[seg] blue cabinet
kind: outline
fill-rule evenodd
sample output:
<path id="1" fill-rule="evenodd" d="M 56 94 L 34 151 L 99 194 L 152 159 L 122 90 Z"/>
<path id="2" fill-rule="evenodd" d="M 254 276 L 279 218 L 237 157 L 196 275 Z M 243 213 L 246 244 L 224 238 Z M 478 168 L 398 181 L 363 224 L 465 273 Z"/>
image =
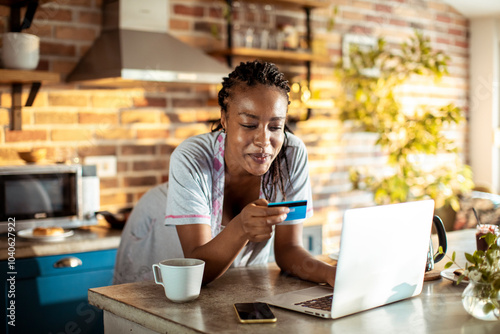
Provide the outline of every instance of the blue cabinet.
<path id="1" fill-rule="evenodd" d="M 88 288 L 111 285 L 116 255 L 116 249 L 41 257 L 15 260 L 15 274 L 11 276 L 7 261 L 0 261 L 0 275 L 3 286 L 0 293 L 0 297 L 4 319 L 7 319 L 5 326 L 1 332 L 10 333 L 50 333 L 54 334 L 65 333 L 103 333 L 102 311 L 88 304 Z M 10 304 L 14 301 L 15 326 L 10 326 L 8 322 L 13 318 L 9 316 L 13 311 L 8 309 Z"/>

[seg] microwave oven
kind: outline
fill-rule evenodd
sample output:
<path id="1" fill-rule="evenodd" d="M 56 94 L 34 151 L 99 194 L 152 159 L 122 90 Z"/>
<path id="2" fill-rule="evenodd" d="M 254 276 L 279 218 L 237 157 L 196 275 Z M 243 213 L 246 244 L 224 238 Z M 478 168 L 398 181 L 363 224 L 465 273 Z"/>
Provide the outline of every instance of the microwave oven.
<path id="1" fill-rule="evenodd" d="M 73 165 L 36 165 L 0 166 L 0 233 L 8 232 L 8 222 L 15 220 L 16 231 L 38 227 L 57 226 L 65 228 L 73 228 L 97 224 L 95 213 L 99 210 L 100 204 L 99 191 L 99 181 L 96 166 L 90 165 Z"/>

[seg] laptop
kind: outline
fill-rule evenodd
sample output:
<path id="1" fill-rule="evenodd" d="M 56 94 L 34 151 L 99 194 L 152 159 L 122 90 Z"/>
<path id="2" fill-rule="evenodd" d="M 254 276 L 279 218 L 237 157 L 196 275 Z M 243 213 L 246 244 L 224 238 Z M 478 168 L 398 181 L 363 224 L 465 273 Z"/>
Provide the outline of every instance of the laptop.
<path id="1" fill-rule="evenodd" d="M 419 295 L 422 290 L 434 211 L 434 200 L 429 200 L 419 201 L 362 208 L 349 209 L 344 214 L 335 282 L 335 292 L 331 286 L 320 285 L 309 288 L 268 297 L 259 301 L 275 306 L 324 318 L 335 319 Z"/>

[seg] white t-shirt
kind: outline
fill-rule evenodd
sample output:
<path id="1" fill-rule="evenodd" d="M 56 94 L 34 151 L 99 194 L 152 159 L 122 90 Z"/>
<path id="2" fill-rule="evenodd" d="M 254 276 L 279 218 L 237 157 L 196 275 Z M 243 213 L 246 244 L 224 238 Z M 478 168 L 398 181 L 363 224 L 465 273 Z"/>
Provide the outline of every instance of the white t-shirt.
<path id="1" fill-rule="evenodd" d="M 224 151 L 226 134 L 222 132 L 212 132 L 189 138 L 179 145 L 172 154 L 170 161 L 169 183 L 166 210 L 166 225 L 206 224 L 211 226 L 213 238 L 223 229 L 222 223 L 222 205 L 224 201 Z M 307 209 L 306 218 L 313 216 L 311 188 L 309 178 L 307 152 L 304 144 L 297 136 L 287 132 L 288 147 L 286 153 L 291 181 L 285 185 L 286 201 L 307 200 Z M 272 239 L 264 242 L 256 243 L 248 243 L 235 260 L 232 266 L 242 266 L 267 263 Z M 283 197 L 280 191 L 277 191 L 275 202 L 283 201 Z M 285 225 L 301 223 L 303 219 L 280 223 Z M 260 198 L 264 197 L 261 184 Z"/>

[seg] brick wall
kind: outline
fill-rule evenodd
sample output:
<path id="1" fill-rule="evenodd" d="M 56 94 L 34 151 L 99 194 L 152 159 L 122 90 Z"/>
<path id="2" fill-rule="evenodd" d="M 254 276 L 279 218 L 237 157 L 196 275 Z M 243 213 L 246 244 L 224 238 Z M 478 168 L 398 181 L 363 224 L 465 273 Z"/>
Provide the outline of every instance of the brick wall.
<path id="1" fill-rule="evenodd" d="M 145 191 L 157 184 L 168 180 L 169 155 L 178 143 L 189 136 L 209 131 L 210 125 L 207 121 L 218 117 L 219 113 L 212 90 L 196 87 L 142 87 L 131 89 L 91 89 L 64 83 L 43 86 L 33 106 L 23 110 L 23 131 L 11 131 L 7 129 L 10 102 L 9 87 L 0 86 L 0 164 L 20 163 L 15 151 L 35 147 L 48 147 L 48 159 L 76 156 L 83 161 L 86 156 L 113 155 L 117 157 L 118 173 L 116 177 L 101 178 L 101 208 L 112 211 L 133 205 Z M 418 103 L 442 105 L 452 102 L 468 111 L 468 21 L 450 7 L 440 1 L 415 0 L 357 1 L 331 0 L 332 7 L 313 11 L 312 22 L 315 37 L 324 41 L 333 63 L 340 60 L 342 35 L 352 33 L 385 38 L 391 46 L 400 43 L 417 29 L 431 38 L 434 47 L 445 51 L 451 58 L 449 69 L 450 74 L 437 84 L 416 80 L 402 90 L 402 100 L 408 108 Z M 303 139 L 308 148 L 316 216 L 307 224 L 324 224 L 324 245 L 327 250 L 336 246 L 343 210 L 349 207 L 371 204 L 371 194 L 353 190 L 348 180 L 348 171 L 351 166 L 383 167 L 385 158 L 374 144 L 375 138 L 369 134 L 356 132 L 338 119 L 338 109 L 315 109 L 310 120 L 293 125 L 294 132 Z M 41 6 L 29 31 L 41 37 L 41 58 L 39 69 L 61 73 L 64 79 L 100 32 L 101 0 L 56 1 Z M 226 36 L 224 31 L 223 6 L 217 1 L 176 0 L 171 2 L 170 32 L 184 41 L 207 51 L 223 46 Z M 251 11 L 235 19 L 241 26 L 275 24 L 291 21 L 301 32 L 305 31 L 303 12 L 276 6 L 264 15 L 253 16 Z M 333 77 L 333 66 L 329 64 L 314 64 L 312 88 L 321 90 L 323 98 L 334 99 L 338 87 Z M 462 148 L 466 162 L 467 126 L 450 131 Z M 304 77 L 304 68 L 295 64 L 277 64 L 290 76 Z M 0 33 L 7 30 L 8 8 L 0 6 Z M 327 29 L 333 6 L 338 6 L 334 30 Z M 217 27 L 218 39 L 212 35 L 213 27 Z"/>

